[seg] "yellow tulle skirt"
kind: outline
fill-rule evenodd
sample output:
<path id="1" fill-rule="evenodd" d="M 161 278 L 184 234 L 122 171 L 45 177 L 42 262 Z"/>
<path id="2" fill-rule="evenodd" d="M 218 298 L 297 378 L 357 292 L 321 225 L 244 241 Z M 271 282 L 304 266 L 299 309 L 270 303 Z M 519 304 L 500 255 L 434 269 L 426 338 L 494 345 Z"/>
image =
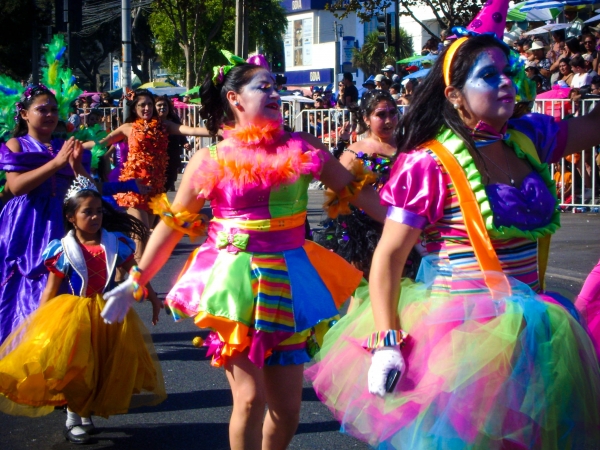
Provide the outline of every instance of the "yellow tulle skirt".
<path id="1" fill-rule="evenodd" d="M 105 324 L 100 314 L 105 303 L 102 297 L 87 298 L 68 295 L 60 295 L 45 304 L 32 314 L 13 332 L 0 348 L 0 411 L 10 414 L 34 417 L 45 415 L 53 411 L 55 406 L 68 405 L 71 410 L 84 417 L 95 415 L 104 417 L 126 413 L 130 408 L 145 405 L 156 405 L 166 398 L 163 376 L 149 332 L 132 308 L 122 324 Z"/>

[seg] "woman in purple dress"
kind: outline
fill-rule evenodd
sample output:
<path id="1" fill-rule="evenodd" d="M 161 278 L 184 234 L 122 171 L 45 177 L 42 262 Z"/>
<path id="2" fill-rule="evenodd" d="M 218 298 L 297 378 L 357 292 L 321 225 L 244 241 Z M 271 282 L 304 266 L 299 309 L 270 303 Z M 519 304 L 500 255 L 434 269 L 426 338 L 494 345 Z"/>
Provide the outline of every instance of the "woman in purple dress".
<path id="1" fill-rule="evenodd" d="M 67 140 L 52 138 L 58 122 L 58 107 L 54 94 L 42 85 L 33 85 L 26 90 L 17 106 L 15 137 L 0 146 L 0 170 L 6 171 L 7 185 L 14 196 L 4 207 L 0 214 L 0 342 L 4 341 L 14 328 L 38 307 L 41 294 L 45 286 L 48 272 L 43 263 L 42 252 L 51 240 L 61 238 L 64 234 L 62 215 L 62 201 L 76 173 L 88 175 L 82 163 L 84 151 L 81 143 L 73 138 Z"/>

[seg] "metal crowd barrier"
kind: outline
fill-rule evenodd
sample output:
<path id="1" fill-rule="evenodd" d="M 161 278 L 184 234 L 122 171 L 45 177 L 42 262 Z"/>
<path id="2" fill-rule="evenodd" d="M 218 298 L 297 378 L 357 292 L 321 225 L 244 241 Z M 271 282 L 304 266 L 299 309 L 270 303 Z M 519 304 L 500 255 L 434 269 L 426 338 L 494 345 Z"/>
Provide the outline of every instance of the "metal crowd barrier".
<path id="1" fill-rule="evenodd" d="M 597 182 L 600 176 L 599 167 L 600 158 L 599 151 L 600 147 L 595 146 L 575 155 L 563 159 L 551 167 L 552 176 L 557 182 L 557 193 L 561 208 L 582 212 L 591 210 L 597 213 L 600 209 L 595 205 L 600 205 L 600 193 Z M 354 112 L 337 109 L 303 109 L 302 102 L 281 102 L 285 125 L 292 130 L 309 132 L 321 140 L 330 151 L 337 145 L 337 136 L 342 127 L 349 121 L 355 122 Z M 553 116 L 557 121 L 574 116 L 586 115 L 595 106 L 596 100 L 573 101 L 568 99 L 560 100 L 535 100 L 532 111 Z M 194 127 L 204 125 L 199 113 L 200 105 L 188 104 L 185 108 L 178 107 L 176 110 L 183 124 Z M 122 107 L 98 108 L 103 114 L 103 124 L 108 132 L 122 125 Z M 182 161 L 186 164 L 196 151 L 211 144 L 211 138 L 199 138 L 191 136 L 187 138 L 190 144 L 190 149 L 184 151 Z M 358 140 L 363 137 L 354 135 L 352 140 Z"/>
<path id="2" fill-rule="evenodd" d="M 571 155 L 552 165 L 551 172 L 557 183 L 557 194 L 562 210 L 571 210 L 575 212 L 599 212 L 600 210 L 596 205 L 600 205 L 600 193 L 598 189 L 597 180 L 600 175 L 598 161 L 599 163 L 598 145 L 577 154 Z M 582 116 L 589 113 L 595 105 L 597 100 L 589 100 L 573 101 L 568 99 L 560 100 L 536 100 L 532 111 L 552 116 L 557 120 L 567 119 L 576 116 Z"/>

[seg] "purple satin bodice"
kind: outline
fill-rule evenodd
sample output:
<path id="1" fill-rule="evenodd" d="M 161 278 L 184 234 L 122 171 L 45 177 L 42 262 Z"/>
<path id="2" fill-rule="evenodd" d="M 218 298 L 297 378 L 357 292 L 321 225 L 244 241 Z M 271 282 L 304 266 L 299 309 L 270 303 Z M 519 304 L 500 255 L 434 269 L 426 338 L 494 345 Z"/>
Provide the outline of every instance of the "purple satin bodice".
<path id="1" fill-rule="evenodd" d="M 539 174 L 535 172 L 530 172 L 523 181 L 520 187 L 516 187 L 503 184 L 492 184 L 485 187 L 486 191 L 493 213 L 493 220 L 496 227 L 504 226 L 508 227 L 514 226 L 522 230 L 532 230 L 546 226 L 550 221 L 556 206 L 556 201 Z"/>

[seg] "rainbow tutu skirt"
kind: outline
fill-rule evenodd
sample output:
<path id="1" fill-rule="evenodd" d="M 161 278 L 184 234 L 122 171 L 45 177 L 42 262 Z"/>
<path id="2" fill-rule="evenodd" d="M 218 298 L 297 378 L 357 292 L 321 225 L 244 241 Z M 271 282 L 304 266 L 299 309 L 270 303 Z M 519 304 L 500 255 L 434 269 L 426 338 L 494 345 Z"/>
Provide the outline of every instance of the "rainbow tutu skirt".
<path id="1" fill-rule="evenodd" d="M 423 261 L 418 283 L 403 281 L 398 311 L 402 327 L 409 335 L 406 346 L 401 349 L 408 367 L 394 391 L 381 398 L 368 393 L 367 378 L 372 354 L 360 346 L 375 329 L 368 293 L 365 288 L 354 295 L 363 299 L 361 305 L 344 317 L 328 332 L 314 364 L 305 371 L 321 400 L 328 406 L 342 426 L 342 431 L 363 440 L 378 449 L 443 449 L 454 450 L 477 449 L 600 449 L 600 372 L 596 352 L 585 328 L 579 323 L 576 312 L 568 300 L 557 295 L 537 295 L 526 285 L 511 278 L 512 294 L 493 300 L 480 274 L 445 273 L 471 287 L 469 295 L 443 295 L 430 289 L 439 269 L 426 257 Z"/>

